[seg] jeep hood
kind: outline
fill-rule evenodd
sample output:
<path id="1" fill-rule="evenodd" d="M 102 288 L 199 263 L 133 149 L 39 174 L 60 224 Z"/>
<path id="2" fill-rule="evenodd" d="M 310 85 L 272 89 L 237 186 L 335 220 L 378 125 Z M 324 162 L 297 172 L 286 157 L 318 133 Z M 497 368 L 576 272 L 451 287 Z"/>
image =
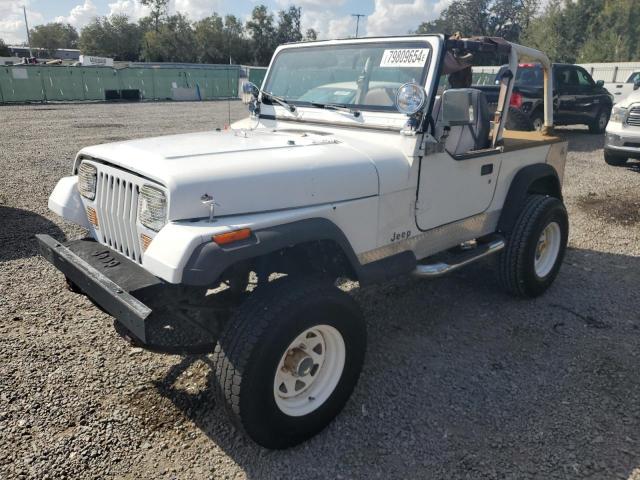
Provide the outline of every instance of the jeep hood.
<path id="1" fill-rule="evenodd" d="M 315 205 L 361 198 L 378 194 L 378 174 L 375 166 L 368 155 L 329 133 L 261 129 L 259 130 L 217 131 L 159 137 L 99 145 L 82 149 L 78 156 L 91 157 L 121 167 L 166 187 L 169 197 L 169 220 L 175 220 L 208 216 L 208 207 L 201 203 L 201 196 L 207 194 L 214 197 L 216 216 L 267 211 Z"/>

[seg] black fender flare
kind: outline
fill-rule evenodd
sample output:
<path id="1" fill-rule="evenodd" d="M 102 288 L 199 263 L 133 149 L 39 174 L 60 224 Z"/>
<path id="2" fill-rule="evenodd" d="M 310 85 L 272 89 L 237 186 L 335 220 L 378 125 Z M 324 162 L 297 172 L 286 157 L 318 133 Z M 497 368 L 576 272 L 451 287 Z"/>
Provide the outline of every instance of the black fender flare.
<path id="1" fill-rule="evenodd" d="M 416 260 L 413 252 L 405 252 L 363 265 L 359 260 L 344 232 L 330 220 L 323 218 L 311 218 L 289 223 L 277 225 L 253 231 L 251 238 L 225 247 L 212 242 L 201 244 L 194 250 L 183 271 L 182 284 L 198 286 L 212 285 L 228 267 L 244 260 L 248 260 L 307 242 L 327 240 L 334 241 L 340 248 L 362 284 L 376 283 L 410 271 L 415 268 Z"/>
<path id="2" fill-rule="evenodd" d="M 523 167 L 516 174 L 510 185 L 502 210 L 498 224 L 498 231 L 505 234 L 509 234 L 512 230 L 524 205 L 527 195 L 531 193 L 539 193 L 557 197 L 562 200 L 561 182 L 555 169 L 550 165 L 546 163 L 538 163 Z"/>

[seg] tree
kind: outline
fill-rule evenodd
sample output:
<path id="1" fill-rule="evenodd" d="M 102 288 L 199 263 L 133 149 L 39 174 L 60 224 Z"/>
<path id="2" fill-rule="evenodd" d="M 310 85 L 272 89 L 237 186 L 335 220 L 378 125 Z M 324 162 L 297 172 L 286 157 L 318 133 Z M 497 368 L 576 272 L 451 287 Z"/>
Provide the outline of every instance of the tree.
<path id="1" fill-rule="evenodd" d="M 539 6 L 539 0 L 455 0 L 441 13 L 440 17 L 430 22 L 424 22 L 417 28 L 417 33 L 445 33 L 452 34 L 459 31 L 465 36 L 499 36 L 511 41 L 518 41 L 523 29 L 528 25 Z"/>
<path id="2" fill-rule="evenodd" d="M 267 65 L 269 62 L 277 45 L 275 37 L 276 31 L 273 22 L 273 15 L 270 13 L 265 5 L 259 5 L 253 8 L 251 17 L 246 24 L 246 29 L 251 37 L 252 41 L 252 49 L 253 63 L 257 65 Z"/>
<path id="3" fill-rule="evenodd" d="M 218 13 L 194 23 L 194 30 L 198 60 L 205 63 L 251 63 L 250 42 L 244 35 L 244 27 L 240 19 L 232 15 L 225 16 L 224 21 Z"/>
<path id="4" fill-rule="evenodd" d="M 638 43 L 640 36 L 640 0 L 619 0 L 613 1 L 609 0 L 604 4 L 602 12 L 593 18 L 583 45 L 578 57 L 578 61 L 604 62 L 637 61 L 640 57 L 640 47 Z"/>
<path id="5" fill-rule="evenodd" d="M 79 42 L 80 48 L 84 54 L 109 57 L 122 61 L 139 61 L 143 31 L 137 24 L 131 23 L 126 15 L 114 15 L 110 17 L 95 18 L 92 22 L 82 29 Z"/>
<path id="6" fill-rule="evenodd" d="M 524 39 L 527 44 L 546 52 L 552 60 L 560 62 L 597 62 L 637 61 L 640 57 L 640 47 L 637 40 L 640 33 L 640 0 L 552 0 L 541 15 L 533 20 L 525 32 Z"/>
<path id="7" fill-rule="evenodd" d="M 302 40 L 301 25 L 301 8 L 293 6 L 291 6 L 285 10 L 278 11 L 278 24 L 276 30 L 276 46 L 286 43 L 294 42 L 298 42 Z"/>
<path id="8" fill-rule="evenodd" d="M 150 8 L 151 11 L 150 16 L 152 19 L 154 26 L 154 30 L 158 33 L 161 21 L 167 14 L 169 0 L 141 0 L 141 4 Z"/>
<path id="9" fill-rule="evenodd" d="M 55 22 L 36 26 L 30 31 L 31 46 L 37 48 L 42 48 L 46 50 L 49 55 L 53 56 L 56 50 L 63 48 L 77 48 L 79 36 L 77 31 L 72 25 L 59 22 Z"/>
<path id="10" fill-rule="evenodd" d="M 4 56 L 6 57 L 10 56 L 10 52 L 8 47 L 4 41 L 4 40 L 0 38 L 0 56 Z"/>
<path id="11" fill-rule="evenodd" d="M 306 30 L 306 31 L 304 39 L 306 41 L 313 41 L 317 40 L 318 34 L 313 28 L 310 28 Z"/>
<path id="12" fill-rule="evenodd" d="M 159 62 L 184 62 L 188 63 L 195 62 L 197 58 L 195 33 L 186 15 L 179 13 L 171 16 L 161 23 L 157 31 L 153 30 L 145 33 L 143 43 L 143 56 L 146 61 Z"/>
<path id="13" fill-rule="evenodd" d="M 522 43 L 545 52 L 550 59 L 558 61 L 562 59 L 564 55 L 560 52 L 564 49 L 562 30 L 563 26 L 562 9 L 562 0 L 550 0 L 541 16 L 532 19 L 528 27 L 523 34 Z"/>

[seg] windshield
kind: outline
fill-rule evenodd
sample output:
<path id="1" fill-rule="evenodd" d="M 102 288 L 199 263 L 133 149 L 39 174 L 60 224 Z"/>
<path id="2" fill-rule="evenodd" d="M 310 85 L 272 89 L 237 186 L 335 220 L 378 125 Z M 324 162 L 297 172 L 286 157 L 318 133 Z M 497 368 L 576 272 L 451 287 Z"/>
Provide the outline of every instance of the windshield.
<path id="1" fill-rule="evenodd" d="M 430 59 L 430 47 L 428 43 L 419 41 L 405 42 L 365 43 L 354 44 L 307 46 L 282 50 L 277 55 L 269 71 L 264 90 L 285 100 L 292 105 L 330 104 L 366 110 L 396 111 L 395 102 L 397 89 L 405 83 L 412 82 L 424 85 Z"/>

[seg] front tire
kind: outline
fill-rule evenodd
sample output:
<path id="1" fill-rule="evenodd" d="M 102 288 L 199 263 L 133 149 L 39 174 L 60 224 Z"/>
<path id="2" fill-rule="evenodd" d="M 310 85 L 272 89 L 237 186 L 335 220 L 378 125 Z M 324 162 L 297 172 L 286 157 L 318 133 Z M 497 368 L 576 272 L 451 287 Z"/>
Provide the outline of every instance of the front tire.
<path id="1" fill-rule="evenodd" d="M 216 346 L 213 356 L 214 368 L 219 387 L 216 392 L 218 403 L 224 405 L 232 421 L 243 430 L 257 443 L 267 448 L 278 449 L 294 446 L 318 433 L 341 411 L 355 387 L 363 364 L 366 345 L 366 326 L 358 305 L 351 297 L 326 280 L 287 277 L 258 288 L 234 313 Z"/>
<path id="2" fill-rule="evenodd" d="M 568 238 L 568 219 L 566 210 L 561 200 L 554 197 L 536 194 L 529 195 L 512 231 L 507 240 L 507 245 L 500 255 L 499 264 L 499 279 L 504 288 L 513 295 L 521 297 L 537 297 L 546 291 L 557 276 L 564 257 Z"/>
<path id="3" fill-rule="evenodd" d="M 596 117 L 592 122 L 588 124 L 589 132 L 593 134 L 600 134 L 604 133 L 609 119 L 609 114 L 604 110 L 600 110 L 596 116 Z"/>
<path id="4" fill-rule="evenodd" d="M 623 155 L 616 154 L 605 150 L 604 153 L 604 159 L 607 164 L 613 166 L 621 166 L 627 163 L 628 158 Z"/>

